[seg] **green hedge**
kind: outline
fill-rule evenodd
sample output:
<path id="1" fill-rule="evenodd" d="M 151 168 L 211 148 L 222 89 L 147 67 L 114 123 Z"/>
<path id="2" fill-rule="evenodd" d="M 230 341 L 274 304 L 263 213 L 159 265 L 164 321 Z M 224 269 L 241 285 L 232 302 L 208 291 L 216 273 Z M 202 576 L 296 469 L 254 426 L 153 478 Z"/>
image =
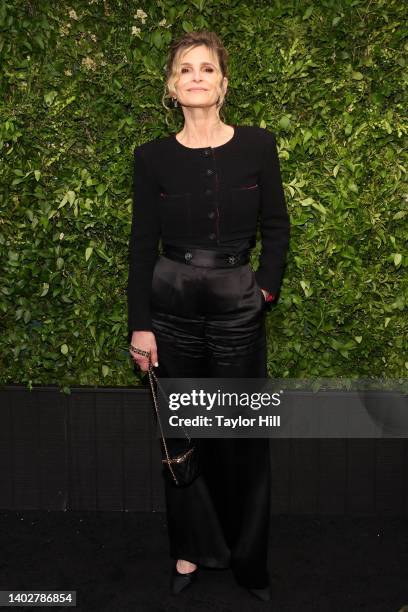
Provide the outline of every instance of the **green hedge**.
<path id="1" fill-rule="evenodd" d="M 173 35 L 205 27 L 217 31 L 230 52 L 230 82 L 222 117 L 227 123 L 264 125 L 276 133 L 292 229 L 290 250 L 279 304 L 268 314 L 269 374 L 275 377 L 406 377 L 408 372 L 407 339 L 407 267 L 406 108 L 406 34 L 404 2 L 397 1 L 238 1 L 144 2 L 142 13 L 125 1 L 6 1 L 0 5 L 1 112 L 0 123 L 1 175 L 1 236 L 2 279 L 0 299 L 2 384 L 58 384 L 68 392 L 71 385 L 121 386 L 138 384 L 127 348 L 126 297 L 128 242 L 130 232 L 133 146 L 180 129 L 183 123 L 180 108 L 167 113 L 162 106 L 165 55 Z"/>

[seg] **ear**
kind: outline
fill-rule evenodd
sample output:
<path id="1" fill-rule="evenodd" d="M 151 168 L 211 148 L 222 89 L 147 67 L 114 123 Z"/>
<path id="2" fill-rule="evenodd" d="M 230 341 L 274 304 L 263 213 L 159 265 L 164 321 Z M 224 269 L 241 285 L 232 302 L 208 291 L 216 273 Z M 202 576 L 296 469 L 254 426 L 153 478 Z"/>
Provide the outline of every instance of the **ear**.
<path id="1" fill-rule="evenodd" d="M 225 94 L 226 94 L 228 86 L 228 79 L 227 77 L 223 77 L 223 89 Z"/>

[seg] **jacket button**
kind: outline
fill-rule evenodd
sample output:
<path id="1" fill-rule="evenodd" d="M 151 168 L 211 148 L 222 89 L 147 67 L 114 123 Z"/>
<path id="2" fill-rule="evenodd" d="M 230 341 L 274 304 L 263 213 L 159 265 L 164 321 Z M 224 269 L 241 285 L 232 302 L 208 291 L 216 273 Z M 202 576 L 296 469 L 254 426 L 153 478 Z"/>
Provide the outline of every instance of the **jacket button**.
<path id="1" fill-rule="evenodd" d="M 184 256 L 184 257 L 187 262 L 191 260 L 193 256 L 192 253 L 188 252 L 186 252 Z"/>
<path id="2" fill-rule="evenodd" d="M 211 176 L 214 172 L 214 170 L 210 168 L 209 167 L 206 171 L 206 175 L 209 176 Z"/>
<path id="3" fill-rule="evenodd" d="M 215 213 L 214 211 L 210 211 L 208 214 L 208 218 L 213 219 L 215 217 Z"/>
<path id="4" fill-rule="evenodd" d="M 216 236 L 215 233 L 210 233 L 208 237 L 210 238 L 208 239 L 214 240 Z"/>
<path id="5" fill-rule="evenodd" d="M 206 189 L 205 194 L 207 196 L 211 196 L 213 194 L 213 190 L 209 189 Z"/>

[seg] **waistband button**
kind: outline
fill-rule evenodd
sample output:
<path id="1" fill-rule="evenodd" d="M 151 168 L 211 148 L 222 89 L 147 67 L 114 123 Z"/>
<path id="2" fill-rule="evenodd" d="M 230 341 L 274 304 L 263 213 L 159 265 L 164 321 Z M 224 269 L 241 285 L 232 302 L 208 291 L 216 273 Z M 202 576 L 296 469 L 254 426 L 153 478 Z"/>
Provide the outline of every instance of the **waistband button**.
<path id="1" fill-rule="evenodd" d="M 190 261 L 191 260 L 193 256 L 192 253 L 188 252 L 186 252 L 184 256 L 184 257 L 186 261 Z"/>

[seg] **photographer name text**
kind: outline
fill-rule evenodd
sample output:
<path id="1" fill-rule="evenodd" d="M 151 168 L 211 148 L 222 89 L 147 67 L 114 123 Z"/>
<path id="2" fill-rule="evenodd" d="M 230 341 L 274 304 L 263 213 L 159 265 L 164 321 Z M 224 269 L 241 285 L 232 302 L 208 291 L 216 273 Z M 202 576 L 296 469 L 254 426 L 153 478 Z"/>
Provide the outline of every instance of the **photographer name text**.
<path id="1" fill-rule="evenodd" d="M 252 427 L 256 426 L 267 427 L 280 427 L 280 415 L 271 415 L 246 418 L 241 416 L 235 418 L 231 418 L 221 415 L 217 415 L 213 417 L 203 416 L 197 416 L 190 418 L 174 415 L 169 418 L 169 426 L 177 427 L 181 426 L 192 427 L 213 427 L 215 420 L 215 426 L 220 427 L 234 428 L 239 427 Z"/>

